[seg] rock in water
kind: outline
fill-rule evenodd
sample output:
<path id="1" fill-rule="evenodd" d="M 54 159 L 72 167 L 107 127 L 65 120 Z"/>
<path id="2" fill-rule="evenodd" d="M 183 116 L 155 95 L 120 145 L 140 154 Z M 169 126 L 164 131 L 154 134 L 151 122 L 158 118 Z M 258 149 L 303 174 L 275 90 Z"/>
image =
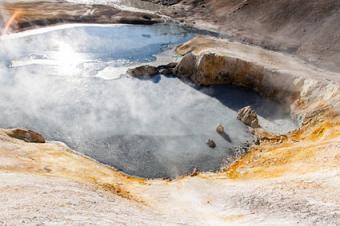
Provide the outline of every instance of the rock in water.
<path id="1" fill-rule="evenodd" d="M 242 108 L 238 113 L 237 119 L 241 121 L 246 125 L 252 128 L 260 128 L 260 127 L 257 115 L 255 111 L 249 106 Z"/>
<path id="2" fill-rule="evenodd" d="M 160 69 L 174 69 L 177 65 L 179 63 L 174 62 L 170 62 L 172 63 L 169 63 L 165 65 L 161 65 L 156 68 Z"/>
<path id="3" fill-rule="evenodd" d="M 224 126 L 220 124 L 216 127 L 216 132 L 219 134 L 224 134 L 225 133 L 224 128 Z"/>
<path id="4" fill-rule="evenodd" d="M 156 75 L 160 72 L 159 71 L 156 67 L 148 65 L 142 65 L 144 66 L 135 67 L 137 68 L 129 69 L 127 72 L 128 74 L 134 77 L 151 77 Z"/>
<path id="5" fill-rule="evenodd" d="M 196 168 L 195 167 L 190 175 L 192 177 L 197 176 L 199 173 L 198 169 Z"/>
<path id="6" fill-rule="evenodd" d="M 45 143 L 45 141 L 44 137 L 40 134 L 31 130 L 24 129 L 20 129 L 16 128 L 17 129 L 8 129 L 4 132 L 9 136 L 17 139 L 24 140 L 25 142 L 36 143 Z"/>
<path id="7" fill-rule="evenodd" d="M 170 76 L 168 75 L 173 75 L 174 73 L 172 69 L 160 69 L 159 72 L 161 75 Z"/>
<path id="8" fill-rule="evenodd" d="M 192 77 L 195 74 L 196 70 L 197 58 L 194 54 L 190 53 L 188 55 L 187 53 L 177 65 L 174 69 L 174 72 L 177 77 L 184 79 L 188 79 Z"/>
<path id="9" fill-rule="evenodd" d="M 210 139 L 207 141 L 207 145 L 211 148 L 213 149 L 216 148 L 216 142 L 215 144 L 214 140 Z"/>
<path id="10" fill-rule="evenodd" d="M 167 76 L 169 75 L 173 75 L 175 74 L 174 70 L 177 65 L 177 63 L 176 62 L 170 63 L 166 65 L 161 65 L 156 68 L 158 69 L 160 74 Z"/>

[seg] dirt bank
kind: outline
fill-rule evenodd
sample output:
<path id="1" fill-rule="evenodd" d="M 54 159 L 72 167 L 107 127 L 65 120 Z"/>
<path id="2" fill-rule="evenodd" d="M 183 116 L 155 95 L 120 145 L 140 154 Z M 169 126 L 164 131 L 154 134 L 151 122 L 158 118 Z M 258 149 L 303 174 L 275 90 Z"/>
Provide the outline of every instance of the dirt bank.
<path id="1" fill-rule="evenodd" d="M 104 5 L 98 5 L 78 4 L 62 1 L 58 2 L 46 1 L 37 1 L 33 2 L 13 2 L 15 3 L 6 2 L 0 4 L 0 22 L 3 26 L 11 20 L 13 16 L 13 21 L 9 25 L 8 30 L 16 32 L 50 25 L 69 23 L 88 23 L 111 24 L 119 23 L 128 24 L 144 24 L 148 25 L 158 23 L 162 20 L 160 17 L 156 15 L 148 13 L 127 11 L 118 9 L 112 6 Z"/>

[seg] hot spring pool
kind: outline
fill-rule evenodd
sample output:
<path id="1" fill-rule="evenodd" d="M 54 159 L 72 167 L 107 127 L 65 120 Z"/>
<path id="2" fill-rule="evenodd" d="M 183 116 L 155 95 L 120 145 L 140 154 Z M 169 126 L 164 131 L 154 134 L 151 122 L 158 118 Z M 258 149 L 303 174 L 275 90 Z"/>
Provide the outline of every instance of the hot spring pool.
<path id="1" fill-rule="evenodd" d="M 158 25 L 148 26 L 126 25 L 98 26 L 90 25 L 68 25 L 16 34 L 0 39 L 0 85 L 0 127 L 26 127 L 42 133 L 47 139 L 62 141 L 72 148 L 99 161 L 110 165 L 131 175 L 150 178 L 163 177 L 172 177 L 189 173 L 195 168 L 205 171 L 216 170 L 233 154 L 238 147 L 254 140 L 245 126 L 236 119 L 238 109 L 251 104 L 260 115 L 260 122 L 265 128 L 281 134 L 295 128 L 295 124 L 289 119 L 289 115 L 278 105 L 257 95 L 253 92 L 229 86 L 197 87 L 185 83 L 176 78 L 157 76 L 149 80 L 141 80 L 125 76 L 126 69 L 141 64 L 175 61 L 177 57 L 171 54 L 170 48 L 189 39 L 193 36 L 185 30 L 174 25 Z M 215 132 L 215 127 L 220 123 L 224 125 L 227 137 L 223 137 Z M 207 139 L 212 139 L 218 144 L 214 150 L 206 146 Z"/>

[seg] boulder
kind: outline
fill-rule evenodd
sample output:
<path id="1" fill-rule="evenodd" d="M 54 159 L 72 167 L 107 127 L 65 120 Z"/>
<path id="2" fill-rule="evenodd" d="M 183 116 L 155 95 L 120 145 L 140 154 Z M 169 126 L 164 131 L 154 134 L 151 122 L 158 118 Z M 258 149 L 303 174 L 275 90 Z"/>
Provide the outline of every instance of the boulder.
<path id="1" fill-rule="evenodd" d="M 196 68 L 197 58 L 194 54 L 190 53 L 188 55 L 187 53 L 177 65 L 174 69 L 174 71 L 177 77 L 182 78 L 190 79 L 195 73 L 196 72 Z"/>
<path id="2" fill-rule="evenodd" d="M 215 144 L 214 140 L 210 139 L 207 141 L 207 145 L 211 148 L 213 149 L 216 148 L 216 142 Z"/>
<path id="3" fill-rule="evenodd" d="M 153 66 L 147 65 L 142 65 L 144 66 L 135 67 L 137 68 L 129 69 L 127 72 L 128 74 L 134 77 L 151 77 L 157 75 L 159 72 L 158 68 Z"/>
<path id="4" fill-rule="evenodd" d="M 170 63 L 165 65 L 161 65 L 156 68 L 160 69 L 172 69 L 176 67 L 177 65 L 177 63 L 176 62 L 172 62 Z"/>
<path id="5" fill-rule="evenodd" d="M 242 108 L 238 113 L 237 119 L 241 121 L 246 125 L 252 128 L 260 128 L 260 127 L 257 115 L 255 111 L 249 106 Z"/>
<path id="6" fill-rule="evenodd" d="M 224 134 L 225 133 L 224 128 L 224 126 L 220 124 L 216 127 L 216 132 L 219 134 Z"/>
<path id="7" fill-rule="evenodd" d="M 15 128 L 16 129 L 9 129 L 5 130 L 5 132 L 8 136 L 25 141 L 25 142 L 36 143 L 45 143 L 45 141 L 44 137 L 40 134 L 31 130 Z"/>
<path id="8" fill-rule="evenodd" d="M 168 75 L 173 75 L 174 74 L 173 69 L 167 69 L 163 68 L 165 69 L 160 69 L 159 72 L 161 75 L 170 76 Z"/>

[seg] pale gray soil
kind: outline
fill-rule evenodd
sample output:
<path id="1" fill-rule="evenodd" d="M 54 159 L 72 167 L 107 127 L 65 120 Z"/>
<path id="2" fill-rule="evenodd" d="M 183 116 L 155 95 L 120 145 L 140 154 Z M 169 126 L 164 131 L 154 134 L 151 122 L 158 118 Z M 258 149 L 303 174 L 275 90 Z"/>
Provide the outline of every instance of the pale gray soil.
<path id="1" fill-rule="evenodd" d="M 90 186 L 53 177 L 49 178 L 24 174 L 7 174 L 1 173 L 0 178 L 1 183 L 0 188 L 1 195 L 0 198 L 0 224 L 8 226 L 23 225 L 97 225 L 105 226 L 118 225 L 164 225 L 164 221 L 168 225 L 178 225 L 178 221 L 167 218 L 140 204 L 127 200 L 115 195 L 94 188 Z"/>
<path id="2" fill-rule="evenodd" d="M 0 194 L 0 224 L 5 225 L 109 225 L 255 225 L 327 225 L 334 226 L 339 225 L 340 202 L 336 188 L 340 185 L 330 178 L 340 176 L 338 171 L 313 174 L 298 178 L 290 177 L 264 181 L 231 182 L 226 179 L 209 180 L 197 178 L 176 182 L 171 185 L 159 184 L 155 183 L 152 187 L 143 189 L 143 195 L 150 200 L 154 200 L 151 208 L 96 189 L 90 186 L 56 178 L 49 178 L 24 174 L 4 173 L 0 174 Z"/>
<path id="3" fill-rule="evenodd" d="M 200 27 L 203 29 L 211 29 L 223 34 L 227 37 L 253 44 L 269 49 L 287 52 L 297 55 L 302 58 L 319 66 L 335 71 L 340 71 L 340 32 L 339 28 L 340 14 L 340 1 L 336 0 L 238 0 L 182 0 L 179 4 L 166 8 L 162 11 L 171 17 L 181 21 L 184 21 L 191 25 Z"/>

